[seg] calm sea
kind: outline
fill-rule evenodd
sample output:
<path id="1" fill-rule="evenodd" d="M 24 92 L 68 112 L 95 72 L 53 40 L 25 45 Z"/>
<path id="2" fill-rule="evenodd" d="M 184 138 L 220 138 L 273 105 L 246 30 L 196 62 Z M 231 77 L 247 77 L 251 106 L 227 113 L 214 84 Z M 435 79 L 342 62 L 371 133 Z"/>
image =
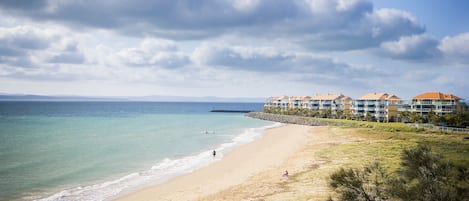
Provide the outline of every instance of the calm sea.
<path id="1" fill-rule="evenodd" d="M 270 122 L 247 118 L 243 114 L 209 113 L 213 109 L 261 110 L 263 104 L 251 103 L 172 103 L 150 102 L 0 102 L 0 200 L 103 200 L 149 185 L 160 183 L 174 176 L 187 173 L 220 159 L 229 149 L 252 140 L 260 136 L 265 128 L 276 125 Z M 211 156 L 212 150 L 217 150 L 217 157 Z"/>

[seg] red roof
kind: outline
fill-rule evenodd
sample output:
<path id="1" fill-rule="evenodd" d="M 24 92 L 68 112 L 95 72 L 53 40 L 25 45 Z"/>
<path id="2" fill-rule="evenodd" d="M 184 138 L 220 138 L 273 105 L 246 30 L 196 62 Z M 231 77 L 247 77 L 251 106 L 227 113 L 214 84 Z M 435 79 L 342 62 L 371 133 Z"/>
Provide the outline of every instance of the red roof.
<path id="1" fill-rule="evenodd" d="M 460 100 L 462 99 L 452 94 L 444 94 L 440 92 L 427 92 L 413 97 L 413 99 L 437 99 L 441 100 L 445 99 L 456 100 Z"/>

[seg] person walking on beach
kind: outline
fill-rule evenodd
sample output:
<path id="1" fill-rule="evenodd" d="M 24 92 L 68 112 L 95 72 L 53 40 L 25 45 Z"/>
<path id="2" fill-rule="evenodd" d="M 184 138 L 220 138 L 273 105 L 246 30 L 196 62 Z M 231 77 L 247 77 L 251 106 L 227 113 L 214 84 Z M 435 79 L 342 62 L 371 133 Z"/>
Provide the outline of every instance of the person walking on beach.
<path id="1" fill-rule="evenodd" d="M 288 178 L 288 172 L 289 171 L 285 170 L 285 174 L 284 172 L 283 177 Z"/>
<path id="2" fill-rule="evenodd" d="M 217 156 L 216 155 L 216 151 L 214 149 L 213 151 L 213 157 Z"/>

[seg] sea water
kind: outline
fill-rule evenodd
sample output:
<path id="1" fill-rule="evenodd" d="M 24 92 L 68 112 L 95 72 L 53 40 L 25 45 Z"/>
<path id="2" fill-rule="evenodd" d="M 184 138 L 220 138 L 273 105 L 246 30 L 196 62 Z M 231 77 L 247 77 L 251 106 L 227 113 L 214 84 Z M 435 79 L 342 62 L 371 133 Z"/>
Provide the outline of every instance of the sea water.
<path id="1" fill-rule="evenodd" d="M 255 103 L 173 103 L 151 102 L 0 102 L 0 200 L 105 200 L 141 187 L 160 183 L 175 176 L 190 172 L 218 160 L 229 150 L 238 145 L 249 142 L 260 136 L 265 128 L 276 125 L 270 122 L 247 118 L 243 114 L 211 113 L 211 109 L 261 110 L 262 104 Z M 213 149 L 217 151 L 216 157 L 211 156 Z"/>

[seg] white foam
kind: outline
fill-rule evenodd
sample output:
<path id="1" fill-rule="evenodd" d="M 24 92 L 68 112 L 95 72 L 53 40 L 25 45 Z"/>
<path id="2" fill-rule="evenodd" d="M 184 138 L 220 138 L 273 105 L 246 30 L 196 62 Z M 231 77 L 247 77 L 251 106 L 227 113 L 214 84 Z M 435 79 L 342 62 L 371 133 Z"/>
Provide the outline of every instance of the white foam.
<path id="1" fill-rule="evenodd" d="M 214 159 L 212 155 L 212 150 L 208 150 L 198 154 L 176 159 L 165 158 L 150 169 L 145 171 L 133 173 L 112 181 L 109 181 L 98 184 L 64 190 L 46 198 L 40 199 L 40 201 L 67 201 L 71 200 L 90 201 L 94 201 L 110 199 L 127 192 L 130 192 L 142 187 L 157 184 L 179 175 L 186 174 L 221 159 L 225 153 L 237 146 L 248 143 L 262 136 L 265 129 L 282 126 L 284 124 L 276 123 L 275 124 L 258 128 L 250 128 L 245 130 L 244 132 L 232 139 L 232 142 L 221 144 L 217 149 L 217 154 Z"/>

